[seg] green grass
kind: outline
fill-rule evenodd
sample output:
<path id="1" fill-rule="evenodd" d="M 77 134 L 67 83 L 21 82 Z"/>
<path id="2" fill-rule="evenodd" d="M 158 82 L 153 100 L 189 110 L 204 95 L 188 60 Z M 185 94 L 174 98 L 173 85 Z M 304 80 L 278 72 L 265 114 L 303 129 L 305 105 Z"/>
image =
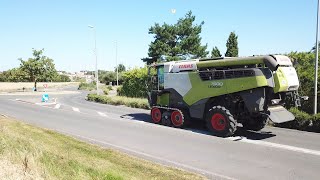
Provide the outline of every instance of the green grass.
<path id="1" fill-rule="evenodd" d="M 108 96 L 104 95 L 88 94 L 87 98 L 89 101 L 93 101 L 106 104 L 117 105 L 124 105 L 130 107 L 136 108 L 149 109 L 148 99 L 138 98 L 133 98 L 122 96 Z"/>
<path id="2" fill-rule="evenodd" d="M 117 151 L 109 149 L 104 149 L 100 147 L 82 142 L 75 139 L 49 130 L 33 127 L 24 123 L 19 122 L 12 119 L 5 118 L 0 116 L 0 160 L 8 160 L 18 167 L 22 168 L 27 174 L 35 179 L 40 177 L 44 179 L 108 179 L 112 180 L 131 179 L 203 179 L 204 177 L 177 169 L 163 166 L 133 157 Z"/>

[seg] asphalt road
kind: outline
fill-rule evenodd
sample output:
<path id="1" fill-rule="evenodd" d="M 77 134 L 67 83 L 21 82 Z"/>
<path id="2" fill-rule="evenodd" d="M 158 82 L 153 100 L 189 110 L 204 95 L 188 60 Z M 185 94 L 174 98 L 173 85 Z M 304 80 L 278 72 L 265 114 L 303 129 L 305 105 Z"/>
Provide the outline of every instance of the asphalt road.
<path id="1" fill-rule="evenodd" d="M 192 126 L 186 129 L 180 129 L 156 125 L 149 122 L 149 111 L 118 106 L 105 105 L 89 102 L 84 99 L 85 93 L 56 96 L 58 104 L 48 106 L 44 106 L 18 101 L 16 96 L 0 96 L 0 113 L 4 114 L 41 127 L 52 129 L 77 138 L 106 147 L 114 148 L 145 159 L 203 174 L 210 179 L 313 179 L 320 179 L 320 134 L 269 127 L 260 132 L 239 131 L 235 137 L 227 138 L 220 138 L 209 135 L 202 126 Z"/>

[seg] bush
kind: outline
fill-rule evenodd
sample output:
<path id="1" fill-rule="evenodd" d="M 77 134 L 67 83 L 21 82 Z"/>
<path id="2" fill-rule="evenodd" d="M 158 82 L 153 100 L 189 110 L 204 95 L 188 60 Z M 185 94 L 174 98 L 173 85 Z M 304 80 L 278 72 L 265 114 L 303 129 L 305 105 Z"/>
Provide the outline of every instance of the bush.
<path id="1" fill-rule="evenodd" d="M 117 89 L 117 95 L 120 96 L 124 96 L 120 93 L 122 93 L 122 86 L 118 86 Z"/>
<path id="2" fill-rule="evenodd" d="M 96 85 L 95 81 L 94 83 L 87 83 L 81 82 L 79 85 L 78 89 L 81 90 L 87 90 L 92 91 L 90 90 L 95 90 L 96 86 Z"/>
<path id="3" fill-rule="evenodd" d="M 108 95 L 109 91 L 109 89 L 108 88 L 104 88 L 103 91 L 105 95 Z"/>
<path id="4" fill-rule="evenodd" d="M 288 110 L 295 115 L 295 120 L 293 121 L 283 123 L 279 124 L 275 124 L 275 126 L 280 127 L 294 129 L 306 131 L 316 132 L 320 132 L 320 113 L 319 113 L 316 115 L 311 115 L 305 112 L 301 111 L 296 108 L 292 108 Z"/>
<path id="5" fill-rule="evenodd" d="M 87 99 L 87 100 L 101 103 L 105 104 L 118 105 L 124 105 L 130 107 L 136 108 L 149 109 L 149 105 L 147 99 L 137 98 L 132 98 L 120 96 L 115 96 L 111 97 L 109 96 L 92 94 L 88 94 Z"/>
<path id="6" fill-rule="evenodd" d="M 108 90 L 113 90 L 113 87 L 109 85 L 107 87 Z"/>
<path id="7" fill-rule="evenodd" d="M 145 85 L 146 82 L 148 78 L 148 70 L 145 66 L 145 68 L 138 68 L 128 71 L 123 74 L 123 81 L 122 88 L 118 89 L 118 94 L 123 96 L 132 97 L 136 97 L 143 98 L 147 97 L 147 88 Z"/>

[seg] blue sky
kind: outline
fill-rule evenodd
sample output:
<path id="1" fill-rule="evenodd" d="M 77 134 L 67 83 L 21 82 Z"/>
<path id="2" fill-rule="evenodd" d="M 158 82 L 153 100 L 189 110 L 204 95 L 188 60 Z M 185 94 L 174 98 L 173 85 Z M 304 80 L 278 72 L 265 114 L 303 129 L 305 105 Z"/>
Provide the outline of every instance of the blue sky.
<path id="1" fill-rule="evenodd" d="M 286 53 L 293 51 L 309 51 L 315 43 L 316 13 L 317 0 L 197 0 L 146 0 L 126 1 L 122 0 L 114 1 L 83 0 L 76 1 L 56 0 L 52 1 L 34 0 L 27 1 L 17 0 L 0 0 L 0 71 L 19 66 L 18 58 L 26 59 L 31 56 L 32 48 L 45 49 L 45 55 L 55 60 L 57 70 L 76 71 L 84 69 L 94 69 L 94 60 L 93 51 L 94 44 L 93 31 L 88 28 L 89 24 L 95 26 L 97 34 L 98 64 L 99 69 L 111 70 L 115 65 L 115 40 L 118 45 L 118 62 L 131 67 L 144 66 L 140 59 L 147 56 L 148 46 L 153 39 L 152 35 L 148 35 L 148 28 L 156 22 L 161 23 L 165 22 L 172 24 L 191 10 L 196 17 L 196 23 L 205 22 L 201 35 L 203 44 L 208 44 L 208 51 L 215 45 L 224 53 L 226 49 L 225 44 L 230 32 L 235 31 L 238 36 L 240 57 L 256 54 Z M 171 9 L 176 9 L 176 14 L 171 13 Z"/>

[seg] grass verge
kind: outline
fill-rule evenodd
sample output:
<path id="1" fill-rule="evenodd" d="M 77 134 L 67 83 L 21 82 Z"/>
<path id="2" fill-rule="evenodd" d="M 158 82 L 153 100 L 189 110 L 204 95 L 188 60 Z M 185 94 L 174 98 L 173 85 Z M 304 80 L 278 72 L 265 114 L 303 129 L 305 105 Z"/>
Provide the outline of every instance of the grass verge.
<path id="1" fill-rule="evenodd" d="M 38 128 L 7 118 L 0 116 L 0 167 L 5 167 L 0 169 L 0 179 L 67 179 L 110 179 L 114 180 L 121 179 L 203 179 L 204 177 L 177 169 L 163 166 L 133 157 L 120 152 L 108 149 L 104 149 L 100 147 L 82 142 L 75 139 L 49 130 Z"/>
<path id="2" fill-rule="evenodd" d="M 149 109 L 148 99 L 138 98 L 133 98 L 121 96 L 108 96 L 104 95 L 88 94 L 87 98 L 89 101 L 93 101 L 105 104 L 118 105 L 124 105 L 130 107 L 136 108 Z"/>

